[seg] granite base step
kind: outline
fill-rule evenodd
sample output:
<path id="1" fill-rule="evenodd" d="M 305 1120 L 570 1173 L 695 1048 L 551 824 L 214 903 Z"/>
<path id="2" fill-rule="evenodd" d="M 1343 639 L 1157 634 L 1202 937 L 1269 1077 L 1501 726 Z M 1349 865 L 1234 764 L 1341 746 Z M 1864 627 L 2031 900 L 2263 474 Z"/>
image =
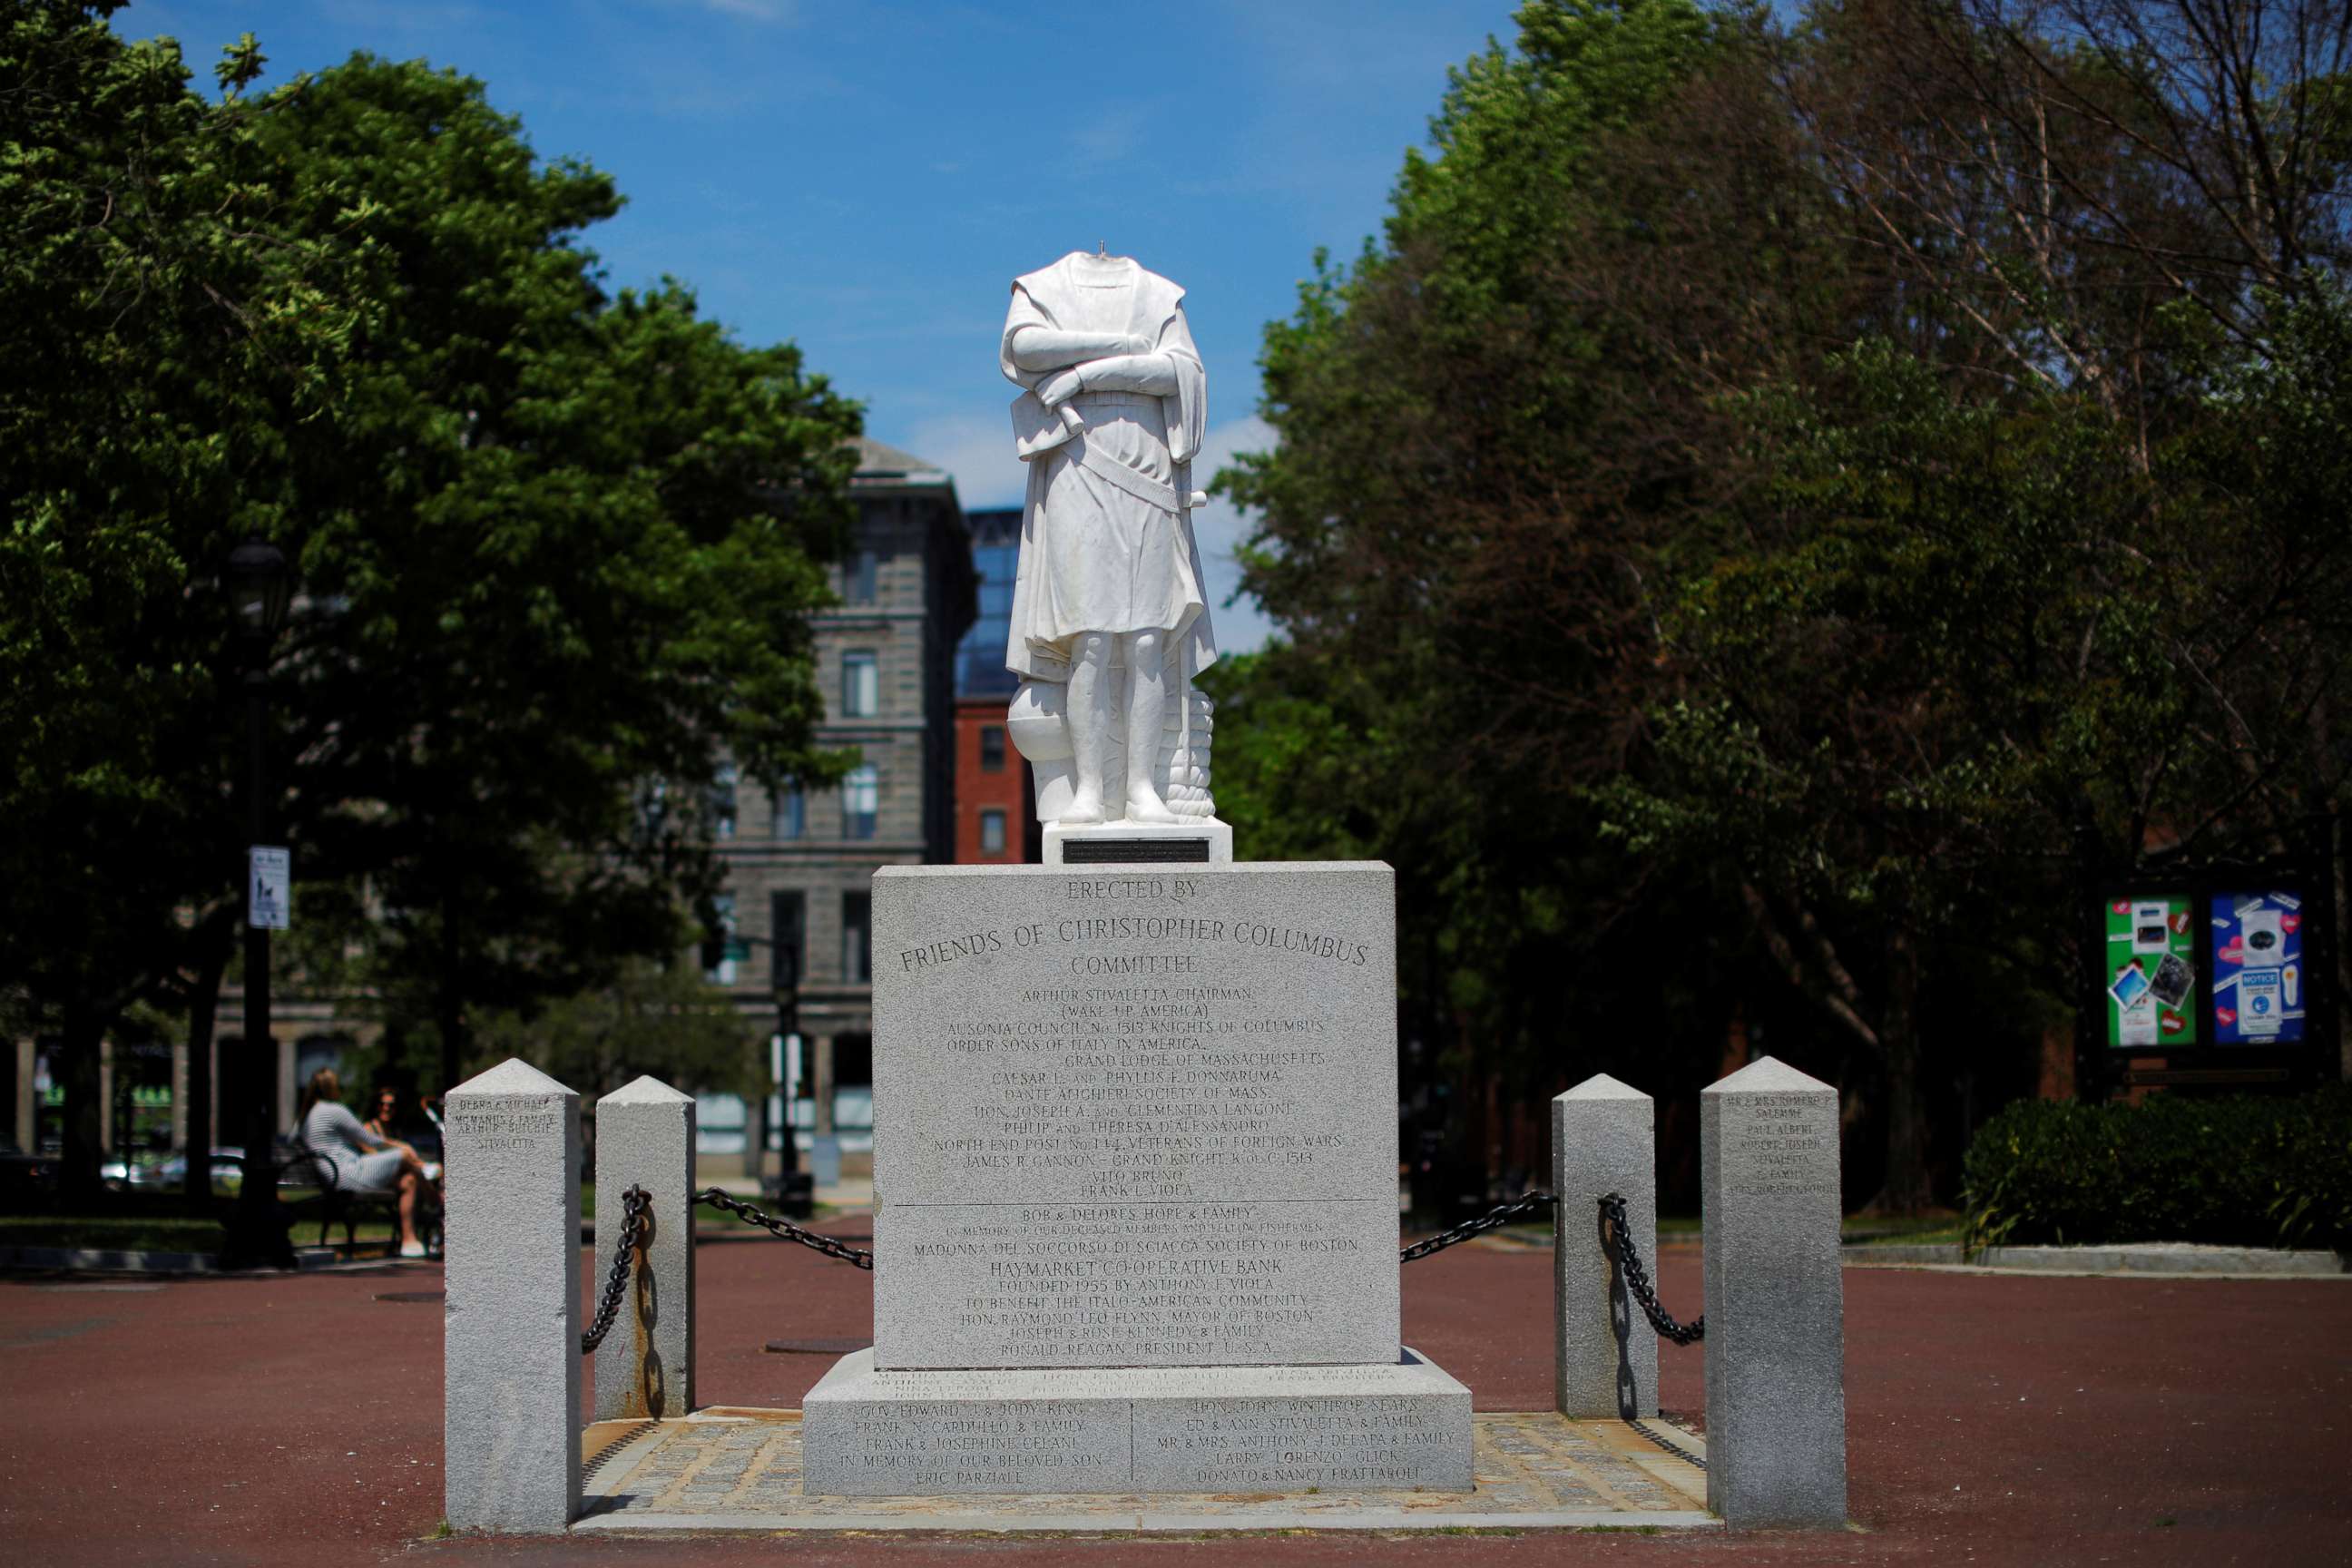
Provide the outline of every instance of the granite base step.
<path id="1" fill-rule="evenodd" d="M 1410 1349 L 1393 1363 L 1361 1365 L 1076 1369 L 877 1370 L 871 1349 L 844 1356 L 806 1397 L 803 1489 L 811 1495 L 872 1497 L 1019 1492 L 1077 1494 L 1297 1490 L 1328 1486 L 1467 1490 L 1473 1486 L 1470 1391 Z"/>
<path id="2" fill-rule="evenodd" d="M 684 1418 L 599 1424 L 586 1436 L 587 1479 L 578 1532 L 655 1537 L 686 1533 L 755 1531 L 1191 1533 L 1263 1531 L 1721 1530 L 1721 1521 L 1705 1510 L 1705 1473 L 1622 1421 L 1570 1421 L 1551 1412 L 1479 1412 L 1472 1417 L 1475 1489 L 1468 1492 L 1328 1486 L 1301 1491 L 1227 1490 L 1188 1494 L 1004 1493 L 982 1495 L 867 1498 L 809 1496 L 800 1487 L 805 1426 L 799 1410 L 714 1406 Z M 1704 1439 L 1676 1427 L 1674 1445 L 1704 1460 Z"/>

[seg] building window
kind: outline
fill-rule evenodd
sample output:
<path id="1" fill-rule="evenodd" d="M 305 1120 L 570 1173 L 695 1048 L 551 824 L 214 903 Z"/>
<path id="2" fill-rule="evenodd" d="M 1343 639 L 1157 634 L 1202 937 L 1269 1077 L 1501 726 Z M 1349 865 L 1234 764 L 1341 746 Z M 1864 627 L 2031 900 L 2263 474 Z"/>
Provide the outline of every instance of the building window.
<path id="1" fill-rule="evenodd" d="M 772 954 L 780 955 L 789 954 L 789 965 L 780 964 L 772 957 L 771 984 L 785 968 L 802 983 L 805 983 L 805 893 L 799 890 L 773 891 L 771 896 L 771 925 Z"/>
<path id="2" fill-rule="evenodd" d="M 737 823 L 737 795 L 738 770 L 732 763 L 720 763 L 709 793 L 709 807 L 711 836 L 714 841 L 729 841 L 735 837 Z"/>
<path id="3" fill-rule="evenodd" d="M 722 894 L 713 898 L 713 907 L 722 937 L 721 955 L 719 963 L 704 971 L 707 983 L 722 986 L 730 986 L 736 984 L 742 962 L 749 955 L 749 946 L 738 936 L 735 903 L 733 895 Z"/>
<path id="4" fill-rule="evenodd" d="M 864 764 L 854 770 L 844 779 L 842 786 L 843 835 L 847 839 L 870 839 L 876 837 L 878 814 L 878 772 L 873 764 Z"/>
<path id="5" fill-rule="evenodd" d="M 877 596 L 877 556 L 874 550 L 863 549 L 856 552 L 845 562 L 842 570 L 842 595 L 846 604 L 861 605 L 874 604 Z"/>
<path id="6" fill-rule="evenodd" d="M 869 650 L 852 650 L 843 654 L 841 706 L 845 718 L 869 718 L 877 716 L 879 711 L 878 674 L 875 652 Z"/>
<path id="7" fill-rule="evenodd" d="M 1001 855 L 1004 852 L 1006 840 L 1006 813 L 1001 809 L 983 809 L 980 815 L 980 846 L 982 853 L 988 855 Z"/>
<path id="8" fill-rule="evenodd" d="M 1006 731 L 1003 725 L 986 725 L 980 731 L 980 764 L 982 771 L 991 773 L 1003 772 L 1006 762 Z"/>
<path id="9" fill-rule="evenodd" d="M 871 894 L 866 892 L 845 892 L 843 896 L 842 936 L 842 979 L 845 984 L 870 984 L 871 977 Z"/>
<path id="10" fill-rule="evenodd" d="M 872 1088 L 873 1070 L 871 1036 L 867 1034 L 844 1034 L 834 1037 L 832 1045 L 835 1127 L 841 1132 L 870 1131 L 873 1123 Z"/>
<path id="11" fill-rule="evenodd" d="M 806 805 L 804 794 L 798 784 L 788 786 L 773 796 L 772 802 L 772 836 L 778 839 L 800 839 L 806 834 Z"/>

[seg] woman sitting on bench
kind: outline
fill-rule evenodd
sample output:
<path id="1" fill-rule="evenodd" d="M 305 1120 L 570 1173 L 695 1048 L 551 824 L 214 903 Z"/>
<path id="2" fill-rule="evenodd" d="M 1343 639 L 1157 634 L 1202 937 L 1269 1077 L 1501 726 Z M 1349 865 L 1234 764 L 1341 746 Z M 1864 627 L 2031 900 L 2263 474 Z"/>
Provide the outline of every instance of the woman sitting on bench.
<path id="1" fill-rule="evenodd" d="M 341 1100 L 341 1082 L 333 1069 L 321 1068 L 311 1076 L 306 1089 L 297 1135 L 310 1150 L 332 1164 L 336 1184 L 350 1193 L 397 1194 L 402 1258 L 420 1258 L 426 1255 L 415 1226 L 418 1194 L 429 1178 L 425 1168 L 411 1145 L 368 1130 Z"/>

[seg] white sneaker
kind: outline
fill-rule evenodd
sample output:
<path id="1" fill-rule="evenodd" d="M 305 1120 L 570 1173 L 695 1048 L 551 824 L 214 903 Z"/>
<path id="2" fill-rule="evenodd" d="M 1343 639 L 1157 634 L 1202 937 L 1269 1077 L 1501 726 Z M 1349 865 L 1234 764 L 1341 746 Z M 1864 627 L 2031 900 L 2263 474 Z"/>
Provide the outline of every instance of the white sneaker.
<path id="1" fill-rule="evenodd" d="M 404 1258 L 421 1258 L 427 1256 L 425 1247 L 420 1242 L 407 1242 L 401 1247 L 399 1256 Z"/>

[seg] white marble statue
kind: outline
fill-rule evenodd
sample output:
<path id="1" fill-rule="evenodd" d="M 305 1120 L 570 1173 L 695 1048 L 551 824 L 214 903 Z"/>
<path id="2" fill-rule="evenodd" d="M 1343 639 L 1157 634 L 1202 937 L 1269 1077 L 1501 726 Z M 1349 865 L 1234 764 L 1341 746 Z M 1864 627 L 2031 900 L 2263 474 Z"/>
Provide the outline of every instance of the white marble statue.
<path id="1" fill-rule="evenodd" d="M 1115 821 L 1167 826 L 1213 815 L 1208 791 L 1208 704 L 1190 680 L 1216 658 L 1191 511 L 1206 499 L 1192 489 L 1191 466 L 1205 432 L 1205 374 L 1184 317 L 1182 289 L 1126 258 L 1076 252 L 1014 281 L 999 357 L 1003 374 L 1024 389 L 1012 406 L 1017 456 L 1030 466 L 1006 662 L 1024 680 L 1010 714 L 1014 742 L 1037 767 L 1039 817 L 1069 826 Z"/>

